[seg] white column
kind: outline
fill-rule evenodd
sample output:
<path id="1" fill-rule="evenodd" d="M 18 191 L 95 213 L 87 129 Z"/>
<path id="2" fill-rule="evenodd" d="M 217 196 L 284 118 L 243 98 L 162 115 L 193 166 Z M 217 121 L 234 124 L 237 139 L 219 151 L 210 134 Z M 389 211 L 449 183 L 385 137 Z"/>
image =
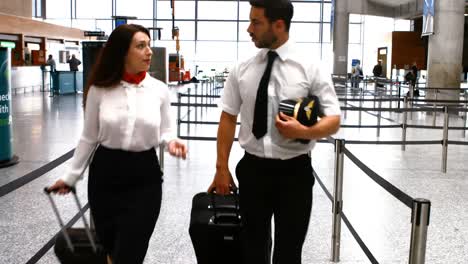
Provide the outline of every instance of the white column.
<path id="1" fill-rule="evenodd" d="M 348 48 L 349 21 L 348 4 L 348 0 L 335 0 L 333 26 L 333 57 L 334 61 L 333 68 L 333 74 L 347 74 Z"/>
<path id="2" fill-rule="evenodd" d="M 434 30 L 434 35 L 429 36 L 428 51 L 428 87 L 443 88 L 460 88 L 460 76 L 462 72 L 463 38 L 464 40 L 464 20 L 465 0 L 435 0 Z M 439 94 L 437 98 L 441 100 L 458 100 L 458 91 L 444 91 Z M 429 93 L 428 98 L 435 98 L 434 93 Z"/>

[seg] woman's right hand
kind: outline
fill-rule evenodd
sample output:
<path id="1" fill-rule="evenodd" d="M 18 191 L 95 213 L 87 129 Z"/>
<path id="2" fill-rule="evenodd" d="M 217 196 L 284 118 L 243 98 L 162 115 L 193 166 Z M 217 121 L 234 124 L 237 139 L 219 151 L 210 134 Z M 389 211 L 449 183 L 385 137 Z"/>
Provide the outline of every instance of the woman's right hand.
<path id="1" fill-rule="evenodd" d="M 57 193 L 61 195 L 67 194 L 71 191 L 71 187 L 66 184 L 63 180 L 59 179 L 51 186 L 47 188 L 48 191 L 53 193 Z"/>
<path id="2" fill-rule="evenodd" d="M 235 183 L 229 170 L 230 169 L 216 169 L 216 174 L 213 180 L 213 181 L 208 189 L 208 192 L 213 192 L 211 191 L 215 190 L 217 194 L 226 195 L 230 193 L 232 189 L 233 190 L 237 189 L 237 187 Z"/>

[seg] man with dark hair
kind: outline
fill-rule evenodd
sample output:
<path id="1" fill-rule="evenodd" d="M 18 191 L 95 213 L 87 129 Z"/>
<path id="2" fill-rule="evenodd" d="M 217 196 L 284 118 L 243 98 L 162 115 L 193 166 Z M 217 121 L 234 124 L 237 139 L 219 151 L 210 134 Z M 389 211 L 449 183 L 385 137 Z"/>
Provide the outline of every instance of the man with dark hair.
<path id="1" fill-rule="evenodd" d="M 261 49 L 255 56 L 239 64 L 231 70 L 227 79 L 220 105 L 222 109 L 218 131 L 216 173 L 208 191 L 215 189 L 218 194 L 226 194 L 236 186 L 228 167 L 228 161 L 235 134 L 237 117 L 240 113 L 242 120 L 239 131 L 239 143 L 245 150 L 245 154 L 236 167 L 236 174 L 239 184 L 240 204 L 243 227 L 241 233 L 243 264 L 269 264 L 271 257 L 271 219 L 274 214 L 275 225 L 273 263 L 278 264 L 301 264 L 302 248 L 308 228 L 312 204 L 312 189 L 314 181 L 309 151 L 315 146 L 315 140 L 334 134 L 340 127 L 340 106 L 333 88 L 330 75 L 322 73 L 321 67 L 297 52 L 294 44 L 289 41 L 289 29 L 293 13 L 293 6 L 289 0 L 251 0 L 250 24 L 247 30 L 257 48 Z M 318 96 L 320 103 L 321 118 L 314 126 L 304 126 L 294 118 L 278 111 L 280 102 L 287 99 L 299 100 L 310 95 Z M 296 139 L 305 139 L 307 143 L 301 143 Z"/>
<path id="2" fill-rule="evenodd" d="M 81 61 L 77 59 L 75 55 L 73 53 L 71 59 L 69 58 L 67 58 L 67 63 L 69 63 L 70 69 L 70 71 L 78 71 L 78 67 L 81 63 Z"/>

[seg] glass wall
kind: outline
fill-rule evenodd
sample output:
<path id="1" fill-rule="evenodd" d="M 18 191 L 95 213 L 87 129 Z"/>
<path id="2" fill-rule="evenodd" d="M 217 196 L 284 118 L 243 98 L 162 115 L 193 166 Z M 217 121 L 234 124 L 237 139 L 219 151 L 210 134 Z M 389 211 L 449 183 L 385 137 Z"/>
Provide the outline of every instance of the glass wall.
<path id="1" fill-rule="evenodd" d="M 249 24 L 250 5 L 248 0 L 176 0 L 175 5 L 175 26 L 179 27 L 180 51 L 186 61 L 186 65 L 193 68 L 197 65 L 203 70 L 211 70 L 214 65 L 218 65 L 220 69 L 229 68 L 236 62 L 247 58 L 253 55 L 258 51 L 253 44 L 246 30 Z M 136 23 L 149 27 L 162 27 L 161 40 L 154 41 L 154 45 L 167 47 L 169 53 L 175 53 L 175 42 L 172 38 L 172 13 L 171 0 L 46 0 L 46 7 L 47 21 L 56 24 L 88 30 L 103 30 L 108 35 L 113 30 L 112 16 L 133 16 L 137 18 L 128 23 Z M 314 60 L 331 59 L 330 33 L 331 0 L 292 0 L 295 10 L 290 32 L 290 38 Z"/>

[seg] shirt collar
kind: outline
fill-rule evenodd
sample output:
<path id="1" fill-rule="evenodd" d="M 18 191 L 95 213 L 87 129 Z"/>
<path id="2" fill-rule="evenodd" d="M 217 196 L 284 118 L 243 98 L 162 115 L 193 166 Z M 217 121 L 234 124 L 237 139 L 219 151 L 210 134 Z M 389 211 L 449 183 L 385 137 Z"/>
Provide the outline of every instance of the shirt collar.
<path id="1" fill-rule="evenodd" d="M 290 53 L 291 55 L 292 50 L 291 48 L 292 44 L 288 39 L 285 43 L 276 49 L 272 49 L 278 54 L 278 57 L 283 61 L 284 61 L 289 58 Z M 262 59 L 267 60 L 267 54 L 270 49 L 266 49 L 266 48 L 261 50 L 261 55 Z"/>

